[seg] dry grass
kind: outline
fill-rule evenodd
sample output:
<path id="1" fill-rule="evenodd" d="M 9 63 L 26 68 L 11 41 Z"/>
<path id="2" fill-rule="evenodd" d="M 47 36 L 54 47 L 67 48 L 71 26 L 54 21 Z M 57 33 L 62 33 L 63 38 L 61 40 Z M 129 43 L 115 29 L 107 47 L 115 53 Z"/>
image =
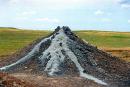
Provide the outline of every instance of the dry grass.
<path id="1" fill-rule="evenodd" d="M 114 32 L 98 31 L 76 31 L 75 33 L 81 38 L 98 47 L 110 53 L 111 53 L 116 56 L 120 57 L 120 58 L 129 62 L 130 62 L 130 32 Z M 47 31 L 27 30 L 23 30 L 12 28 L 0 28 L 0 58 L 5 58 L 10 55 L 11 55 L 17 51 L 24 47 L 38 38 L 40 38 L 49 34 L 51 32 Z"/>

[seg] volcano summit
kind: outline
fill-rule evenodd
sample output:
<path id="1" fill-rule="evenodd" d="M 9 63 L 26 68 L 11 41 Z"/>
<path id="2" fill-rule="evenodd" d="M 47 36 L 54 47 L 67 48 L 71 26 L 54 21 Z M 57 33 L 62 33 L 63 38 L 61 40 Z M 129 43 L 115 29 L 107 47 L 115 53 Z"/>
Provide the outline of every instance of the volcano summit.
<path id="1" fill-rule="evenodd" d="M 1 66 L 0 71 L 9 72 L 21 72 L 29 70 L 32 70 L 29 72 L 40 73 L 45 73 L 49 76 L 53 76 L 54 78 L 58 76 L 79 76 L 93 81 L 97 83 L 106 87 L 130 87 L 130 66 L 124 61 L 119 59 L 119 58 L 111 56 L 111 55 L 104 52 L 89 44 L 89 43 L 82 40 L 71 31 L 69 27 L 63 26 L 62 28 L 58 26 L 53 33 L 46 37 L 38 40 L 33 44 L 29 47 L 25 48 L 26 50 L 27 51 L 23 50 L 13 58 L 18 60 L 16 61 L 10 62 L 10 64 L 5 64 L 7 65 L 2 67 Z"/>

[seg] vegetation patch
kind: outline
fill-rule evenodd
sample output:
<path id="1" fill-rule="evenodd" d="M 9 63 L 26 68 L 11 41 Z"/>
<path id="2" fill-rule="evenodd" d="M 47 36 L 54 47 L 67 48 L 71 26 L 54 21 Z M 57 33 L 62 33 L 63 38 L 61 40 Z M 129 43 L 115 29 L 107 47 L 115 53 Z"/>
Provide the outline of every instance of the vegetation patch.
<path id="1" fill-rule="evenodd" d="M 121 49 L 123 53 L 122 53 L 116 52 L 116 57 L 118 53 L 119 53 L 119 57 L 124 58 L 122 59 L 126 59 L 126 58 L 124 54 L 124 51 L 122 50 L 128 50 L 127 53 L 127 61 L 130 61 L 128 53 L 129 54 L 130 54 L 129 49 L 130 51 L 130 32 L 118 32 L 102 31 L 93 31 L 87 30 L 89 31 L 83 30 L 85 31 L 75 31 L 76 35 L 77 35 L 81 38 L 94 45 L 101 49 L 107 50 L 108 52 L 113 53 L 115 54 L 115 50 Z M 19 50 L 32 42 L 37 39 L 42 37 L 46 36 L 51 33 L 51 31 L 39 30 L 24 30 L 13 28 L 0 28 L 0 58 L 6 58 L 6 56 L 8 56 L 14 53 L 18 50 Z M 112 52 L 113 50 L 114 48 L 114 52 Z"/>

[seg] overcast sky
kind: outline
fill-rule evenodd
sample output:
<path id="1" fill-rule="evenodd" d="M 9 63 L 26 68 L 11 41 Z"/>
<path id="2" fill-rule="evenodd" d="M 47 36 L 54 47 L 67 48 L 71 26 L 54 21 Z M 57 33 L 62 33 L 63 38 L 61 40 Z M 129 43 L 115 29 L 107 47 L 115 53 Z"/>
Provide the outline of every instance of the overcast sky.
<path id="1" fill-rule="evenodd" d="M 130 0 L 0 0 L 0 26 L 3 27 L 15 27 L 27 29 L 54 29 L 56 26 L 61 25 L 61 26 L 65 25 L 69 26 L 73 29 L 92 30 L 92 29 L 97 30 L 126 31 L 130 31 Z"/>

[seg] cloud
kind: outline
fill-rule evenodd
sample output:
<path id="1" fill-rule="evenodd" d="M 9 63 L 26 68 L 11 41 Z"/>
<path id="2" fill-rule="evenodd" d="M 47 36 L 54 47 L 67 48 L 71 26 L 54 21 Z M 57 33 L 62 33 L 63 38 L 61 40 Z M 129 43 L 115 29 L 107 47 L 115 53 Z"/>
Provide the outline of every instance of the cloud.
<path id="1" fill-rule="evenodd" d="M 130 20 L 128 20 L 128 23 L 130 23 Z"/>
<path id="2" fill-rule="evenodd" d="M 23 11 L 25 12 L 17 13 L 14 19 L 17 20 L 26 20 L 35 15 L 36 13 L 36 11 Z"/>
<path id="3" fill-rule="evenodd" d="M 130 0 L 119 0 L 117 1 L 121 4 L 130 4 Z"/>
<path id="4" fill-rule="evenodd" d="M 7 3 L 11 4 L 15 4 L 19 3 L 19 0 L 9 0 L 9 2 Z"/>
<path id="5" fill-rule="evenodd" d="M 22 5 L 27 6 L 31 7 L 29 6 L 40 8 L 42 8 L 51 9 L 49 8 L 54 9 L 64 9 L 68 8 L 66 9 L 71 8 L 80 8 L 85 6 L 86 7 L 97 7 L 109 5 L 114 3 L 114 0 L 8 0 L 9 2 L 9 4 L 14 5 Z"/>
<path id="6" fill-rule="evenodd" d="M 105 13 L 103 11 L 99 10 L 98 10 L 93 14 L 98 15 L 103 15 Z"/>
<path id="7" fill-rule="evenodd" d="M 111 22 L 113 20 L 109 18 L 102 18 L 101 21 L 104 22 Z"/>
<path id="8" fill-rule="evenodd" d="M 51 18 L 38 18 L 34 20 L 38 21 L 42 21 L 47 22 L 59 23 L 61 21 L 59 19 L 55 18 L 49 19 Z"/>
<path id="9" fill-rule="evenodd" d="M 102 16 L 108 16 L 112 15 L 112 13 L 103 11 L 102 10 L 98 10 L 94 12 L 95 15 Z"/>
<path id="10" fill-rule="evenodd" d="M 123 8 L 130 8 L 130 0 L 118 0 L 118 2 L 121 6 Z"/>
<path id="11" fill-rule="evenodd" d="M 15 17 L 14 20 L 24 21 L 28 19 L 28 17 Z"/>
<path id="12" fill-rule="evenodd" d="M 124 8 L 130 8 L 130 4 L 122 4 L 121 7 Z"/>
<path id="13" fill-rule="evenodd" d="M 36 13 L 36 11 L 26 11 L 20 14 L 24 16 L 29 15 L 35 15 Z"/>

